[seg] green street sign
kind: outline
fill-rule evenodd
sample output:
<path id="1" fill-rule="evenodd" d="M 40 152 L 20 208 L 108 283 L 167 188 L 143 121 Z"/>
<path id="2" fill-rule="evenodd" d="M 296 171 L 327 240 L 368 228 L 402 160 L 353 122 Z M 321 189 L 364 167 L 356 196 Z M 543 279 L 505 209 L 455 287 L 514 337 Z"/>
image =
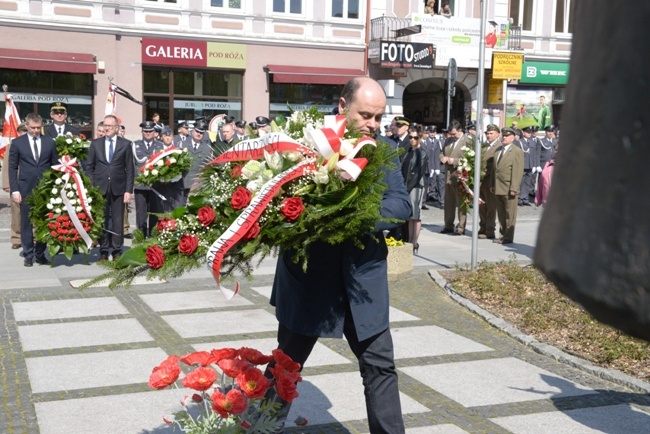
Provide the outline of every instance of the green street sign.
<path id="1" fill-rule="evenodd" d="M 569 63 L 525 61 L 523 64 L 521 77 L 518 83 L 531 84 L 565 85 L 568 83 L 569 69 Z"/>

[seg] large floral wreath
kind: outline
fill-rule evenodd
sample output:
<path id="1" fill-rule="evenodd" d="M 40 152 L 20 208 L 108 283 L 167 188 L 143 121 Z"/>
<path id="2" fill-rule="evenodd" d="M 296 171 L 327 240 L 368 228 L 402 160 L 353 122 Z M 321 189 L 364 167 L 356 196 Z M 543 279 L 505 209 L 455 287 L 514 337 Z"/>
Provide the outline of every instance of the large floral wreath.
<path id="1" fill-rule="evenodd" d="M 259 261 L 279 248 L 292 250 L 294 260 L 307 267 L 309 247 L 317 241 L 335 244 L 350 240 L 361 247 L 361 237 L 374 230 L 377 221 L 385 220 L 380 215 L 382 197 L 387 185 L 382 181 L 386 167 L 393 167 L 397 152 L 388 144 L 366 137 L 355 137 L 346 131 L 346 116 L 325 116 L 313 110 L 292 116 L 283 128 L 258 138 L 242 141 L 225 150 L 202 170 L 200 187 L 189 197 L 188 206 L 175 209 L 172 213 L 161 218 L 151 238 L 145 240 L 141 233 L 134 233 L 134 245 L 115 263 L 103 264 L 113 270 L 88 282 L 86 287 L 109 279 L 110 288 L 129 285 L 137 274 L 146 273 L 147 277 L 175 277 L 206 263 L 226 297 L 231 297 L 239 290 L 230 291 L 220 286 L 220 275 L 228 276 L 237 271 L 249 276 L 252 272 L 254 258 Z"/>
<path id="2" fill-rule="evenodd" d="M 170 146 L 169 148 L 151 155 L 144 165 L 139 169 L 140 173 L 136 179 L 136 183 L 152 186 L 158 183 L 167 183 L 179 181 L 184 173 L 188 171 L 191 166 L 192 158 L 187 149 L 179 149 L 174 146 Z"/>
<path id="3" fill-rule="evenodd" d="M 103 220 L 104 199 L 98 188 L 91 186 L 90 179 L 84 174 L 77 170 L 78 165 L 75 158 L 65 155 L 60 158 L 59 164 L 46 171 L 29 198 L 31 206 L 30 213 L 30 218 L 36 229 L 36 239 L 47 244 L 51 258 L 62 250 L 67 259 L 71 259 L 75 249 L 87 254 L 93 242 L 101 237 Z"/>
<path id="4" fill-rule="evenodd" d="M 475 150 L 468 146 L 464 146 L 460 149 L 463 151 L 463 155 L 459 160 L 457 168 L 460 200 L 460 208 L 463 212 L 467 213 L 474 197 L 474 184 Z M 478 203 L 482 204 L 483 202 L 480 198 Z"/>
<path id="5" fill-rule="evenodd" d="M 68 156 L 71 158 L 75 158 L 79 161 L 85 161 L 87 157 L 90 145 L 90 141 L 86 139 L 85 135 L 81 134 L 79 136 L 73 135 L 69 132 L 64 135 L 59 135 L 55 140 L 56 149 L 59 157 Z"/>

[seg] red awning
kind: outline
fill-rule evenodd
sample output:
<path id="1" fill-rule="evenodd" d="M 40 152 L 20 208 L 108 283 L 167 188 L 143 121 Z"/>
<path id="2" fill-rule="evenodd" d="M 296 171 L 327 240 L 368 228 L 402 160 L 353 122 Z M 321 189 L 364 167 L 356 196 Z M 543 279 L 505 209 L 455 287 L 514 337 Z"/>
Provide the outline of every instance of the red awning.
<path id="1" fill-rule="evenodd" d="M 338 85 L 343 85 L 351 78 L 365 75 L 364 70 L 350 69 L 325 68 L 297 66 L 277 65 L 267 65 L 268 72 L 273 75 L 273 82 L 278 83 L 292 83 L 315 84 Z"/>
<path id="2" fill-rule="evenodd" d="M 60 72 L 85 73 L 95 74 L 97 69 L 95 59 L 92 54 L 57 52 L 0 48 L 0 68 L 53 71 Z"/>

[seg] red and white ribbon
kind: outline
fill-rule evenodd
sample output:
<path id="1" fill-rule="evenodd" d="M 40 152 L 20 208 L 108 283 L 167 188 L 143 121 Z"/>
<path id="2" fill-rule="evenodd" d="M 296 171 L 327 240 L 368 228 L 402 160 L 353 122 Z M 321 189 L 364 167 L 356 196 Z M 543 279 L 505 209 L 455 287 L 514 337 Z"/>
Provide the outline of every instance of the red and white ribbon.
<path id="1" fill-rule="evenodd" d="M 459 176 L 459 183 L 466 193 L 472 198 L 474 197 L 474 194 L 472 190 L 471 190 L 466 182 L 465 178 Z M 479 196 L 479 204 L 483 204 L 485 203 Z"/>
<path id="2" fill-rule="evenodd" d="M 79 234 L 86 244 L 89 249 L 92 245 L 92 241 L 78 217 L 75 207 L 71 203 L 67 195 L 67 187 L 71 178 L 73 181 L 73 186 L 77 195 L 81 207 L 88 217 L 92 224 L 94 222 L 92 215 L 88 209 L 88 202 L 82 178 L 76 168 L 78 165 L 75 158 L 71 158 L 66 155 L 59 159 L 60 164 L 52 166 L 52 169 L 65 173 L 62 177 L 65 183 L 61 189 L 60 194 L 69 216 Z"/>
<path id="3" fill-rule="evenodd" d="M 154 154 L 150 156 L 148 160 L 140 169 L 141 172 L 144 172 L 144 170 L 151 170 L 156 168 L 156 163 L 160 160 L 168 156 L 175 154 L 181 154 L 183 151 L 179 149 L 172 145 L 167 149 L 163 151 Z"/>

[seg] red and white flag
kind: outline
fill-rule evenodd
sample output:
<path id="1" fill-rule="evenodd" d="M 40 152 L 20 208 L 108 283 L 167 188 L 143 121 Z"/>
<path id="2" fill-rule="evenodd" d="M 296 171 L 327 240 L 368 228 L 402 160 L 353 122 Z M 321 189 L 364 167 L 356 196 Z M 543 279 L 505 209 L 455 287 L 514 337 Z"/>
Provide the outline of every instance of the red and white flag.
<path id="1" fill-rule="evenodd" d="M 106 115 L 116 115 L 116 97 L 115 92 L 116 86 L 111 83 L 109 83 L 109 91 L 106 99 L 105 114 Z"/>
<path id="2" fill-rule="evenodd" d="M 2 136 L 0 139 L 0 159 L 5 157 L 4 156 L 7 146 L 12 139 L 18 137 L 17 129 L 20 123 L 18 111 L 14 104 L 11 94 L 5 94 L 5 98 L 6 106 Z"/>

